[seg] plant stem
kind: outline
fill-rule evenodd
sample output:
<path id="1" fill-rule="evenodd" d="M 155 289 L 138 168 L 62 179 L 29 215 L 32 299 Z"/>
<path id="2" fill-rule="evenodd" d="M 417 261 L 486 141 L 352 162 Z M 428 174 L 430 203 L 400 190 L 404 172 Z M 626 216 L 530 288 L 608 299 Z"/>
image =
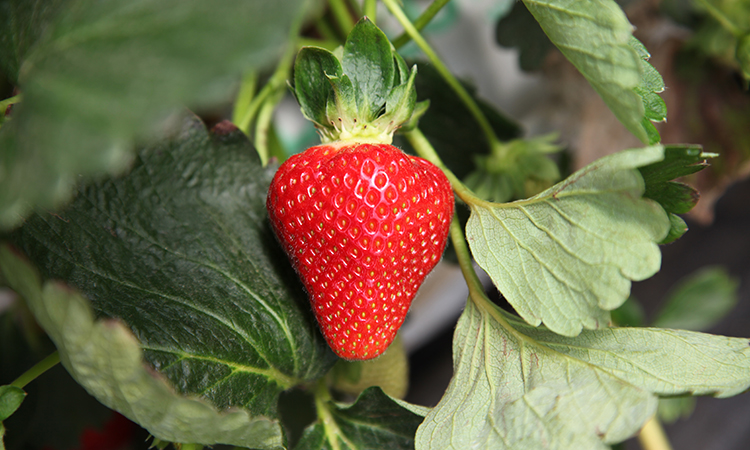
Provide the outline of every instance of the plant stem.
<path id="1" fill-rule="evenodd" d="M 413 25 L 417 30 L 421 31 L 433 18 L 450 0 L 434 0 L 422 14 L 414 21 Z M 408 43 L 411 39 L 410 35 L 406 32 L 403 32 L 402 34 L 392 41 L 393 45 L 397 49 Z"/>
<path id="2" fill-rule="evenodd" d="M 344 36 L 347 36 L 355 24 L 353 19 L 349 12 L 348 6 L 344 2 L 344 0 L 329 0 L 329 4 L 334 17 L 340 30 Z"/>
<path id="3" fill-rule="evenodd" d="M 232 121 L 233 123 L 238 124 L 243 119 L 252 103 L 257 88 L 258 80 L 258 73 L 255 71 L 250 71 L 243 76 L 240 87 L 233 110 Z"/>
<path id="4" fill-rule="evenodd" d="M 364 0 L 364 15 L 368 17 L 374 24 L 376 23 L 377 13 L 377 0 Z"/>
<path id="5" fill-rule="evenodd" d="M 706 9 L 711 16 L 736 38 L 740 38 L 743 34 L 742 30 L 731 21 L 722 11 L 717 8 L 707 0 L 695 0 L 699 3 Z"/>
<path id="6" fill-rule="evenodd" d="M 60 362 L 59 352 L 55 351 L 36 364 L 11 383 L 10 384 L 19 388 L 24 388 L 27 384 L 35 379 Z"/>
<path id="7" fill-rule="evenodd" d="M 327 386 L 325 377 L 321 377 L 317 382 L 314 393 L 316 411 L 319 419 L 324 427 L 325 435 L 331 446 L 332 450 L 341 450 L 339 440 L 343 441 L 349 448 L 357 448 L 344 435 L 339 428 L 330 410 L 328 405 L 332 398 Z"/>
<path id="8" fill-rule="evenodd" d="M 479 125 L 491 149 L 503 147 L 488 120 L 477 104 L 461 84 L 452 74 L 410 21 L 398 4 L 396 0 L 383 0 L 388 9 L 401 24 L 406 32 L 415 42 L 425 54 L 436 69 L 469 110 L 472 115 Z"/>
<path id="9" fill-rule="evenodd" d="M 258 114 L 254 138 L 254 143 L 257 151 L 260 156 L 262 165 L 265 166 L 270 158 L 270 153 L 268 145 L 268 134 L 276 105 L 283 99 L 284 90 L 278 90 L 270 96 L 268 101 L 264 102 Z"/>
<path id="10" fill-rule="evenodd" d="M 645 424 L 638 435 L 638 439 L 640 444 L 644 450 L 672 450 L 672 447 L 658 419 L 654 416 Z"/>

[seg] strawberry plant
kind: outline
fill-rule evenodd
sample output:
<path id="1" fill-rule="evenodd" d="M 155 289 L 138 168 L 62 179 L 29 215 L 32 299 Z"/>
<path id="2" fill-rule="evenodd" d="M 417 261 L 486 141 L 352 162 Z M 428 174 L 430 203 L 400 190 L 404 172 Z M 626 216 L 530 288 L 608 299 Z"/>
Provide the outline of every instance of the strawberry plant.
<path id="1" fill-rule="evenodd" d="M 436 0 L 414 20 L 394 1 L 173 1 L 8 0 L 0 3 L 0 67 L 6 79 L 0 135 L 0 281 L 17 295 L 8 313 L 19 347 L 31 356 L 0 386 L 0 433 L 14 449 L 27 394 L 57 363 L 96 400 L 149 432 L 151 446 L 193 449 L 219 444 L 254 449 L 390 449 L 411 448 L 604 449 L 637 435 L 646 449 L 665 448 L 656 409 L 679 415 L 692 405 L 659 399 L 735 396 L 750 387 L 750 340 L 669 327 L 703 330 L 733 305 L 731 281 L 714 273 L 680 290 L 651 328 L 632 311 L 631 284 L 651 277 L 661 268 L 661 248 L 688 232 L 683 216 L 697 204 L 698 191 L 677 179 L 698 173 L 718 157 L 693 144 L 663 144 L 658 125 L 668 117 L 662 78 L 622 9 L 613 0 L 524 2 L 525 23 L 533 23 L 588 82 L 614 116 L 642 144 L 570 170 L 554 135 L 524 136 L 520 125 L 495 109 L 451 71 L 421 32 L 448 2 Z M 469 294 L 453 335 L 453 377 L 442 398 L 432 408 L 403 401 L 408 363 L 398 334 L 415 294 L 445 252 L 445 262 L 459 267 Z M 308 118 L 322 142 L 300 145 L 288 156 L 282 119 L 289 116 Z M 733 70 L 746 75 L 746 31 L 739 19 L 731 32 L 736 49 Z M 507 304 L 491 301 L 476 265 L 482 268 Z M 293 95 L 302 113 L 284 110 Z M 409 41 L 419 56 L 404 59 Z M 44 357 L 48 339 L 57 349 Z"/>

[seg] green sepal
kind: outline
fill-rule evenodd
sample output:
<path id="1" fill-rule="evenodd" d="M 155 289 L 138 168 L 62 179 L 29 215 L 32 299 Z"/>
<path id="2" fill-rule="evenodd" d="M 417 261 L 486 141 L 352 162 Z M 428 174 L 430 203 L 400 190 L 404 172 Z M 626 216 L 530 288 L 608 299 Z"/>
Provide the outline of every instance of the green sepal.
<path id="1" fill-rule="evenodd" d="M 384 33 L 365 17 L 360 20 L 349 35 L 344 45 L 332 52 L 318 47 L 305 47 L 299 52 L 295 62 L 292 89 L 305 117 L 313 122 L 323 142 L 344 141 L 391 143 L 393 133 L 404 125 L 414 128 L 417 118 L 426 110 L 426 104 L 422 104 L 417 108 L 414 80 L 416 73 L 416 67 L 409 69 L 403 58 L 396 53 Z"/>
<path id="2" fill-rule="evenodd" d="M 300 106 L 304 116 L 319 126 L 325 126 L 326 120 L 326 110 L 321 110 L 320 105 L 326 105 L 329 98 L 333 97 L 333 87 L 329 81 L 331 77 L 339 77 L 343 74 L 343 70 L 338 59 L 330 51 L 316 47 L 305 47 L 300 50 L 295 61 L 292 90 Z"/>
<path id="3" fill-rule="evenodd" d="M 358 114 L 360 118 L 370 118 L 379 113 L 383 108 L 393 86 L 395 68 L 393 54 L 389 40 L 381 30 L 367 18 L 362 18 L 351 31 L 345 43 L 342 61 L 342 67 L 351 80 L 354 90 Z"/>

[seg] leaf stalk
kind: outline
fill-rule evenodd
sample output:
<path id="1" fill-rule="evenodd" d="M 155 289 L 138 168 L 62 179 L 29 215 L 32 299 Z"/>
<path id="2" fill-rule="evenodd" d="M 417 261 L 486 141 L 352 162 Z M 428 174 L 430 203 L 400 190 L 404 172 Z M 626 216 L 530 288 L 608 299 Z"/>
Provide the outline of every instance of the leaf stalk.
<path id="1" fill-rule="evenodd" d="M 483 205 L 489 203 L 477 197 L 450 169 L 448 169 L 444 164 L 432 146 L 419 128 L 416 128 L 403 134 L 415 150 L 418 155 L 434 164 L 441 169 L 449 180 L 457 196 L 464 202 L 469 205 Z"/>
<path id="2" fill-rule="evenodd" d="M 420 32 L 450 0 L 434 0 L 427 8 L 413 23 L 414 27 Z M 408 43 L 411 39 L 411 37 L 407 32 L 403 32 L 402 34 L 392 41 L 393 46 L 397 49 Z"/>
<path id="3" fill-rule="evenodd" d="M 60 362 L 59 352 L 55 351 L 36 364 L 11 383 L 11 385 L 20 388 L 24 388 L 27 384 L 35 379 Z"/>
<path id="4" fill-rule="evenodd" d="M 654 416 L 646 422 L 638 435 L 638 439 L 640 444 L 644 450 L 672 450 L 672 447 L 663 428 L 657 418 Z"/>

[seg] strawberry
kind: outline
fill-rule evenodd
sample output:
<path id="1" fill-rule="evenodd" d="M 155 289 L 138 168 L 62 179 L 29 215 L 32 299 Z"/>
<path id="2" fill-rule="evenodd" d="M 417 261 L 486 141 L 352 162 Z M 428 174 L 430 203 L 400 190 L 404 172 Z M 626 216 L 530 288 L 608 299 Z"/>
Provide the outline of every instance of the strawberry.
<path id="1" fill-rule="evenodd" d="M 451 187 L 444 174 L 432 164 L 420 158 L 407 155 L 391 145 L 350 143 L 339 145 L 320 145 L 290 158 L 280 167 L 271 184 L 267 204 L 273 228 L 305 286 L 318 322 L 329 344 L 339 356 L 348 359 L 369 359 L 380 355 L 393 340 L 420 285 L 439 260 L 446 245 L 449 224 L 453 213 L 453 199 Z"/>
<path id="2" fill-rule="evenodd" d="M 417 103 L 414 82 L 416 67 L 409 69 L 380 30 L 365 17 L 353 28 L 342 50 L 333 53 L 320 48 L 304 47 L 295 60 L 292 89 L 305 116 L 314 123 L 323 143 L 291 157 L 280 167 L 269 188 L 267 207 L 272 227 L 307 290 L 316 318 L 329 345 L 342 358 L 353 360 L 371 359 L 380 355 L 393 340 L 421 283 L 438 262 L 445 247 L 453 209 L 453 198 L 449 181 L 438 168 L 426 160 L 408 155 L 391 145 L 393 133 L 400 128 L 413 127 L 427 106 L 426 102 Z"/>

